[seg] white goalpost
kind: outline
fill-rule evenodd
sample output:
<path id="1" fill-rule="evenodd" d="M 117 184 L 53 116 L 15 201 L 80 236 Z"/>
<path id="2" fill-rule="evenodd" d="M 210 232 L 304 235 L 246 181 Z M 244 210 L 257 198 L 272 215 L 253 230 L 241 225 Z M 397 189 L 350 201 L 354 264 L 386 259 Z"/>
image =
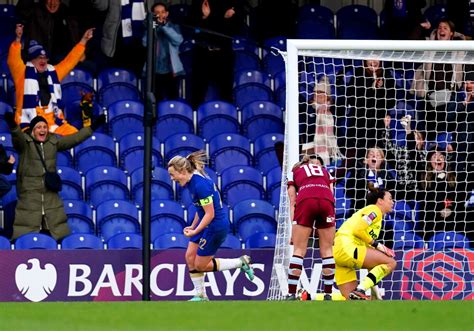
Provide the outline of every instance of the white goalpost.
<path id="1" fill-rule="evenodd" d="M 268 295 L 268 300 L 281 300 L 287 293 L 287 269 L 292 252 L 291 241 L 291 227 L 286 178 L 292 167 L 305 153 L 318 154 L 336 179 L 335 187 L 337 228 L 356 210 L 364 206 L 368 182 L 389 189 L 396 200 L 395 211 L 384 218 L 382 239 L 397 252 L 398 269 L 380 283 L 385 299 L 471 299 L 473 271 L 469 266 L 474 263 L 474 190 L 472 170 L 474 146 L 474 41 L 312 40 L 287 40 L 287 52 L 283 54 L 286 64 L 286 127 L 277 236 L 271 280 Z M 300 284 L 315 297 L 322 292 L 321 265 L 316 236 L 310 240 Z"/>

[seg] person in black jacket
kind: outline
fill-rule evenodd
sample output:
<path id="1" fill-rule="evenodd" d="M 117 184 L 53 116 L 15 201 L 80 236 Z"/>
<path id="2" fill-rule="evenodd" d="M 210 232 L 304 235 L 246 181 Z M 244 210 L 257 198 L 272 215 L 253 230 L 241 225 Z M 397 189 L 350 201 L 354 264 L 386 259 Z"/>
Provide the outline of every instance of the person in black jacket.
<path id="1" fill-rule="evenodd" d="M 10 191 L 11 187 L 12 187 L 11 184 L 5 176 L 1 175 L 2 174 L 6 175 L 11 174 L 15 160 L 14 156 L 10 155 L 8 156 L 6 151 L 3 145 L 1 143 L 0 145 L 0 198 Z"/>

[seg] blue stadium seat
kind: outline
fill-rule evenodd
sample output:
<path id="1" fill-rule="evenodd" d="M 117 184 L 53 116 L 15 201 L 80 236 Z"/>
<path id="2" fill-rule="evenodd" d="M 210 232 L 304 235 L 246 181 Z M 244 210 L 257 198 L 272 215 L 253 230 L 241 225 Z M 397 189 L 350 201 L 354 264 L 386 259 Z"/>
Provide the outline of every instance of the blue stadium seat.
<path id="1" fill-rule="evenodd" d="M 406 220 L 413 220 L 414 216 L 413 212 L 413 208 L 411 204 L 405 200 L 397 200 L 394 205 L 393 212 L 396 218 Z"/>
<path id="2" fill-rule="evenodd" d="M 40 233 L 28 233 L 23 235 L 22 235 L 15 240 L 14 246 L 15 250 L 36 249 L 42 249 L 53 250 L 57 249 L 57 243 L 55 239 L 50 236 Z"/>
<path id="3" fill-rule="evenodd" d="M 140 91 L 135 86 L 125 83 L 114 83 L 103 86 L 99 91 L 98 94 L 98 101 L 102 106 L 107 108 L 114 103 L 120 101 L 129 100 L 140 101 L 142 100 Z"/>
<path id="4" fill-rule="evenodd" d="M 378 24 L 378 16 L 374 9 L 363 5 L 348 5 L 343 7 L 336 12 L 337 22 L 337 33 L 339 39 L 379 39 Z"/>
<path id="5" fill-rule="evenodd" d="M 220 134 L 211 139 L 209 145 L 210 167 L 214 169 L 218 173 L 222 172 L 223 170 L 235 165 L 253 165 L 253 158 L 250 151 L 250 141 L 245 137 L 238 134 Z"/>
<path id="6" fill-rule="evenodd" d="M 233 216 L 236 232 L 244 242 L 252 235 L 259 232 L 270 233 L 276 233 L 277 223 L 275 219 L 275 211 L 272 205 L 268 202 L 261 200 L 244 200 L 233 207 Z"/>
<path id="7" fill-rule="evenodd" d="M 270 75 L 258 70 L 242 70 L 235 73 L 234 84 L 235 87 L 241 86 L 247 84 L 258 83 L 266 86 L 271 88 L 272 84 L 271 79 L 271 75 Z"/>
<path id="8" fill-rule="evenodd" d="M 73 157 L 72 156 L 70 150 L 66 150 L 64 151 L 58 151 L 56 161 L 56 165 L 59 167 L 63 166 L 68 167 L 74 167 Z"/>
<path id="9" fill-rule="evenodd" d="M 105 134 L 96 132 L 89 138 L 74 148 L 74 152 L 75 168 L 84 173 L 93 168 L 99 166 L 116 166 L 117 162 L 115 144 L 112 138 Z"/>
<path id="10" fill-rule="evenodd" d="M 133 100 L 121 100 L 123 101 L 118 101 L 110 105 L 108 109 L 108 125 L 110 134 L 117 140 L 119 140 L 126 135 L 133 132 L 143 132 L 144 130 L 143 122 L 144 110 L 144 106 L 141 102 Z"/>
<path id="11" fill-rule="evenodd" d="M 9 112 L 10 113 L 14 113 L 13 108 L 7 103 L 3 101 L 0 101 L 0 132 L 9 132 L 10 130 L 8 125 L 4 119 L 4 117 L 5 113 Z"/>
<path id="12" fill-rule="evenodd" d="M 84 194 L 82 186 L 82 177 L 80 173 L 76 170 L 69 167 L 59 166 L 57 168 L 57 172 L 61 178 L 63 183 L 61 192 L 59 193 L 62 199 L 69 199 L 80 200 L 84 199 Z"/>
<path id="13" fill-rule="evenodd" d="M 184 212 L 184 208 L 178 203 L 172 200 L 153 200 L 151 207 L 151 237 L 152 241 L 164 234 L 169 233 L 177 233 L 182 234 L 183 229 L 186 225 Z"/>
<path id="14" fill-rule="evenodd" d="M 287 37 L 282 36 L 279 36 L 270 38 L 264 40 L 263 50 L 263 54 L 264 56 L 269 52 L 270 52 L 272 48 L 275 48 L 282 51 L 286 51 Z"/>
<path id="15" fill-rule="evenodd" d="M 131 71 L 125 69 L 115 68 L 110 68 L 102 70 L 98 75 L 97 78 L 97 90 L 101 90 L 105 86 L 117 83 L 124 83 L 129 84 L 137 88 L 138 88 L 138 80 L 135 74 Z"/>
<path id="16" fill-rule="evenodd" d="M 422 238 L 415 234 L 414 232 L 410 231 L 395 231 L 394 234 L 394 242 L 393 249 L 396 250 L 400 250 L 420 249 L 425 247 L 425 244 Z"/>
<path id="17" fill-rule="evenodd" d="M 164 234 L 157 238 L 153 241 L 153 245 L 155 250 L 173 249 L 186 249 L 188 245 L 189 241 L 189 239 L 182 234 L 172 233 L 167 233 L 169 234 Z"/>
<path id="18" fill-rule="evenodd" d="M 466 236 L 461 233 L 452 231 L 445 232 L 440 232 L 436 233 L 433 237 L 428 240 L 428 248 L 435 250 L 443 250 L 457 248 L 463 248 L 467 249 L 470 248 L 470 240 Z"/>
<path id="19" fill-rule="evenodd" d="M 298 22 L 306 20 L 320 20 L 328 22 L 334 25 L 334 14 L 330 8 L 324 6 L 311 4 L 307 4 L 302 6 L 298 8 L 297 20 Z"/>
<path id="20" fill-rule="evenodd" d="M 262 135 L 268 133 L 283 133 L 284 129 L 283 114 L 280 108 L 274 103 L 266 101 L 255 101 L 247 104 L 242 110 L 242 128 L 243 134 L 251 140 L 253 140 Z"/>
<path id="21" fill-rule="evenodd" d="M 178 133 L 167 138 L 164 142 L 164 165 L 167 166 L 168 161 L 172 158 L 177 155 L 186 156 L 191 153 L 198 150 L 205 150 L 205 143 L 202 138 L 196 135 L 190 133 L 186 134 Z"/>
<path id="22" fill-rule="evenodd" d="M 83 127 L 82 110 L 80 104 L 80 99 L 76 99 L 65 103 L 64 114 L 67 122 L 79 130 Z M 97 102 L 93 102 L 93 109 L 92 109 L 94 117 L 104 113 L 103 109 Z M 96 132 L 102 132 L 104 131 L 103 127 L 96 129 L 95 133 Z"/>
<path id="23" fill-rule="evenodd" d="M 97 206 L 96 211 L 97 233 L 106 241 L 113 236 L 119 233 L 140 233 L 139 213 L 137 207 L 127 200 L 120 200 L 108 200 L 101 203 Z"/>
<path id="24" fill-rule="evenodd" d="M 249 166 L 242 166 L 238 165 L 238 166 L 229 167 L 222 171 L 221 176 L 221 185 L 222 199 L 230 206 L 234 206 L 239 202 L 244 200 L 253 199 L 259 200 L 265 198 L 265 193 L 263 185 L 263 177 L 259 171 Z"/>
<path id="25" fill-rule="evenodd" d="M 74 102 L 80 102 L 83 93 L 96 93 L 93 87 L 85 83 L 79 82 L 70 82 L 61 86 L 62 94 L 61 100 L 66 106 Z"/>
<path id="26" fill-rule="evenodd" d="M 91 206 L 85 202 L 81 200 L 64 200 L 63 202 L 69 228 L 70 228 L 72 233 L 93 234 L 95 233 L 95 225 L 93 219 L 93 212 Z"/>
<path id="27" fill-rule="evenodd" d="M 284 89 L 286 89 L 286 72 L 283 70 L 278 72 L 273 76 L 274 80 L 274 88 L 275 92 L 283 88 Z"/>
<path id="28" fill-rule="evenodd" d="M 4 73 L 0 78 L 0 100 L 5 102 L 12 106 L 12 107 L 16 105 L 16 100 L 15 87 L 12 79 L 9 75 Z M 7 73 L 9 70 L 6 64 L 6 58 L 3 62 L 0 57 L 0 66 L 3 64 Z M 7 49 L 12 42 L 8 42 L 8 46 L 0 49 Z M 6 39 L 11 38 L 11 33 L 10 36 Z M 2 31 L 1 26 L 0 27 L 0 31 Z M 8 29 L 7 32 L 12 30 Z M 15 23 L 12 27 L 14 28 Z M 0 39 L 0 44 L 2 43 Z"/>
<path id="29" fill-rule="evenodd" d="M 273 93 L 271 89 L 267 86 L 263 84 L 259 83 L 248 83 L 238 86 L 234 87 L 233 94 L 234 102 L 237 108 L 241 109 L 247 104 L 251 102 L 258 101 L 273 101 Z"/>
<path id="30" fill-rule="evenodd" d="M 262 62 L 262 67 L 264 72 L 271 75 L 273 77 L 278 73 L 285 70 L 285 63 L 283 58 L 281 54 L 277 53 L 269 52 L 263 57 Z"/>
<path id="31" fill-rule="evenodd" d="M 323 20 L 301 20 L 303 21 L 298 21 L 297 26 L 296 38 L 300 39 L 336 39 L 336 32 L 333 23 Z"/>
<path id="32" fill-rule="evenodd" d="M 3 236 L 0 236 L 0 250 L 9 250 L 11 249 L 11 245 L 10 240 Z"/>
<path id="33" fill-rule="evenodd" d="M 215 136 L 222 133 L 240 133 L 240 127 L 237 110 L 235 106 L 229 103 L 222 101 L 211 101 L 200 105 L 197 111 L 197 123 L 198 135 L 208 141 Z"/>
<path id="34" fill-rule="evenodd" d="M 151 200 L 158 199 L 173 200 L 174 197 L 173 184 L 166 169 L 159 167 L 155 167 L 152 172 L 151 177 Z M 141 167 L 132 172 L 130 176 L 131 194 L 131 198 L 137 205 L 142 206 L 143 204 L 143 167 Z"/>
<path id="35" fill-rule="evenodd" d="M 259 232 L 252 235 L 246 239 L 245 243 L 245 247 L 246 249 L 267 248 L 274 248 L 275 246 L 276 241 L 276 237 L 275 233 L 271 233 Z"/>
<path id="36" fill-rule="evenodd" d="M 447 14 L 446 5 L 440 4 L 435 4 L 425 9 L 424 13 L 424 17 L 431 23 L 431 29 L 436 29 L 438 25 L 440 20 L 447 17 Z"/>
<path id="37" fill-rule="evenodd" d="M 141 234 L 132 232 L 131 233 L 123 232 L 115 235 L 111 237 L 107 240 L 107 249 L 142 249 L 143 245 L 143 239 Z"/>
<path id="38" fill-rule="evenodd" d="M 92 206 L 96 206 L 101 202 L 114 199 L 129 199 L 129 191 L 127 185 L 127 176 L 121 169 L 107 166 L 98 166 L 88 171 L 85 175 L 85 186 L 86 200 L 90 202 Z"/>
<path id="39" fill-rule="evenodd" d="M 94 79 L 91 73 L 85 70 L 79 68 L 75 68 L 69 72 L 63 79 L 61 82 L 61 85 L 64 86 L 67 84 L 72 83 L 80 83 L 88 85 L 93 88 L 94 86 Z"/>
<path id="40" fill-rule="evenodd" d="M 179 25 L 185 23 L 186 23 L 186 19 L 188 16 L 190 9 L 190 5 L 186 4 L 182 3 L 184 4 L 173 4 L 168 7 L 169 15 L 169 19 L 173 22 Z M 183 30 L 182 33 L 184 33 Z"/>
<path id="41" fill-rule="evenodd" d="M 279 161 L 275 149 L 275 144 L 278 142 L 284 143 L 284 138 L 283 134 L 277 133 L 268 133 L 262 135 L 255 139 L 254 145 L 255 165 L 262 173 L 267 173 L 268 171 L 276 166 L 279 166 Z"/>
<path id="42" fill-rule="evenodd" d="M 234 57 L 235 55 L 234 64 L 234 72 L 238 72 L 242 70 L 259 70 L 260 68 L 260 60 L 257 53 L 256 55 L 252 50 L 243 49 L 237 49 L 239 50 L 234 50 Z"/>
<path id="43" fill-rule="evenodd" d="M 259 56 L 260 52 L 260 50 L 257 44 L 252 40 L 248 38 L 241 36 L 234 36 L 232 40 L 232 48 L 234 51 L 238 51 L 243 50 L 253 53 L 258 56 Z"/>
<path id="44" fill-rule="evenodd" d="M 343 222 L 345 219 L 346 213 L 349 209 L 350 211 L 351 204 L 351 200 L 345 196 L 345 192 L 344 183 L 343 183 L 336 185 L 334 189 L 335 205 L 336 219 Z"/>
<path id="45" fill-rule="evenodd" d="M 182 101 L 174 100 L 169 101 L 163 101 L 157 104 L 157 111 L 156 136 L 158 140 L 163 142 L 170 136 L 180 133 L 186 134 L 190 133 L 194 133 L 193 115 L 193 111 L 190 105 Z"/>
<path id="46" fill-rule="evenodd" d="M 123 136 L 119 142 L 119 163 L 121 168 L 131 173 L 135 170 L 143 166 L 144 158 L 144 133 L 133 132 Z M 160 143 L 156 137 L 152 137 L 152 167 L 163 167 L 163 158 L 161 154 Z"/>
<path id="47" fill-rule="evenodd" d="M 267 200 L 271 203 L 277 208 L 278 208 L 280 200 L 281 185 L 282 171 L 281 167 L 278 165 L 267 172 L 266 177 L 266 182 Z"/>
<path id="48" fill-rule="evenodd" d="M 220 248 L 223 249 L 242 249 L 242 244 L 239 238 L 231 234 L 227 234 L 227 236 L 225 240 L 221 245 Z"/>
<path id="49" fill-rule="evenodd" d="M 72 249 L 103 249 L 103 244 L 100 238 L 92 234 L 82 233 L 74 233 L 62 239 L 61 246 L 61 250 Z"/>

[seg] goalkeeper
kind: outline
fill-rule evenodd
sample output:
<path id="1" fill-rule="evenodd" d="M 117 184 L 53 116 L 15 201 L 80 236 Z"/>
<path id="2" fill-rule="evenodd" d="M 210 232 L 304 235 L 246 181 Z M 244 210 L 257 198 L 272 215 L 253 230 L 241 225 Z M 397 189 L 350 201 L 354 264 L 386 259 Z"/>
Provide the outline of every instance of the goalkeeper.
<path id="1" fill-rule="evenodd" d="M 356 300 L 368 300 L 369 296 L 365 295 L 365 291 L 373 287 L 382 279 L 393 271 L 396 266 L 395 255 L 394 251 L 377 241 L 382 225 L 382 219 L 383 215 L 392 211 L 394 204 L 391 193 L 383 189 L 375 188 L 371 185 L 369 185 L 370 192 L 367 196 L 367 206 L 354 213 L 352 217 L 345 221 L 336 233 L 333 251 L 336 265 L 335 274 L 336 283 L 343 296 L 347 299 Z M 357 280 L 356 269 L 365 268 L 370 270 L 367 276 L 357 286 Z"/>

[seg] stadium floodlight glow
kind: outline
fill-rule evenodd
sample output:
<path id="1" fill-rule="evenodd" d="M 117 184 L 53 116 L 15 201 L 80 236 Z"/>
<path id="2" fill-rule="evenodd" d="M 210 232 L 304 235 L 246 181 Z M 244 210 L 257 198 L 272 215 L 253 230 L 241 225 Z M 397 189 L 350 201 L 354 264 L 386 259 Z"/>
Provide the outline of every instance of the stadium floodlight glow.
<path id="1" fill-rule="evenodd" d="M 338 146 L 346 158 L 350 149 L 357 151 L 351 156 L 361 162 L 370 144 L 369 130 L 363 131 L 368 136 L 352 139 L 350 133 L 352 129 L 359 133 L 358 121 L 354 114 L 361 104 L 368 109 L 367 120 L 379 121 L 384 119 L 371 116 L 370 100 L 360 101 L 361 95 L 352 98 L 344 93 L 356 90 L 357 74 L 364 73 L 364 60 L 379 60 L 384 72 L 393 79 L 393 86 L 389 86 L 384 111 L 392 117 L 388 127 L 375 127 L 377 144 L 387 137 L 388 144 L 383 146 L 385 160 L 392 174 L 401 169 L 391 168 L 403 154 L 393 157 L 387 151 L 396 148 L 407 151 L 407 118 L 411 131 L 428 132 L 428 139 L 423 146 L 425 158 L 429 148 L 452 145 L 458 150 L 443 152 L 447 158 L 446 166 L 456 170 L 455 174 L 459 185 L 455 187 L 463 201 L 455 201 L 456 206 L 469 207 L 470 190 L 469 153 L 466 146 L 470 145 L 468 128 L 473 125 L 471 118 L 451 117 L 447 107 L 461 107 L 464 101 L 459 99 L 464 89 L 465 70 L 471 71 L 474 79 L 474 42 L 461 40 L 440 41 L 398 40 L 291 40 L 287 42 L 287 52 L 281 53 L 285 60 L 286 78 L 286 121 L 281 190 L 276 243 L 273 270 L 268 299 L 273 300 L 281 299 L 287 292 L 286 282 L 288 263 L 292 253 L 290 242 L 291 228 L 286 177 L 291 168 L 300 158 L 306 147 L 310 151 L 325 149 L 313 137 L 318 128 L 313 101 L 313 94 L 316 86 L 324 76 L 330 86 L 328 90 L 333 101 L 331 106 Z M 396 207 L 402 206 L 402 202 L 413 203 L 413 209 L 407 207 L 403 221 L 401 211 L 388 216 L 383 223 L 392 237 L 403 232 L 402 238 L 406 238 L 414 232 L 419 235 L 431 233 L 430 214 L 440 222 L 435 232 L 455 230 L 463 236 L 473 236 L 468 214 L 463 210 L 462 219 L 456 216 L 456 223 L 463 224 L 452 229 L 451 214 L 439 221 L 440 214 L 424 213 L 425 219 L 418 220 L 420 205 L 429 206 L 434 198 L 428 195 L 416 205 L 413 200 L 399 198 L 410 195 L 409 190 L 402 190 L 398 176 L 394 193 L 400 203 Z M 451 97 L 447 102 L 431 101 L 436 93 L 428 93 L 433 86 L 425 74 L 429 69 L 437 79 L 444 77 L 439 83 L 451 91 L 446 94 Z M 339 177 L 336 198 L 348 201 L 347 192 L 361 189 L 349 186 L 351 173 L 344 172 L 346 179 Z M 336 211 L 338 226 L 346 219 L 349 207 L 340 202 L 338 206 L 344 210 Z M 426 179 L 419 169 L 426 170 L 422 159 L 416 161 L 420 166 L 416 173 L 417 186 L 415 191 L 419 191 L 420 182 Z M 334 155 L 329 155 L 331 169 L 340 169 L 343 160 Z M 399 288 L 384 288 L 386 297 L 401 297 Z M 437 196 L 442 196 L 445 203 L 452 200 L 449 185 Z M 309 247 L 308 251 L 314 261 L 320 262 L 318 250 Z M 394 277 L 400 279 L 405 276 L 400 262 Z M 432 248 L 435 244 L 425 235 L 424 247 Z M 306 284 L 313 270 L 306 265 Z M 405 252 L 410 248 L 397 248 L 398 252 Z M 447 245 L 453 241 L 451 237 L 443 242 Z M 427 299 L 431 294 L 424 297 L 412 297 L 418 299 Z M 397 258 L 406 258 L 406 254 L 399 254 Z M 375 83 L 365 89 L 377 88 Z M 424 287 L 421 279 L 417 287 Z M 457 208 L 454 215 L 461 215 Z M 368 143 L 361 147 L 360 141 Z M 312 287 L 310 291 L 321 291 Z M 369 79 L 378 80 L 375 75 Z M 385 81 L 379 84 L 385 88 Z M 463 277 L 463 271 L 456 275 Z M 439 291 L 444 294 L 448 288 Z M 439 277 L 433 270 L 434 278 Z M 307 122 L 301 123 L 303 117 Z"/>

